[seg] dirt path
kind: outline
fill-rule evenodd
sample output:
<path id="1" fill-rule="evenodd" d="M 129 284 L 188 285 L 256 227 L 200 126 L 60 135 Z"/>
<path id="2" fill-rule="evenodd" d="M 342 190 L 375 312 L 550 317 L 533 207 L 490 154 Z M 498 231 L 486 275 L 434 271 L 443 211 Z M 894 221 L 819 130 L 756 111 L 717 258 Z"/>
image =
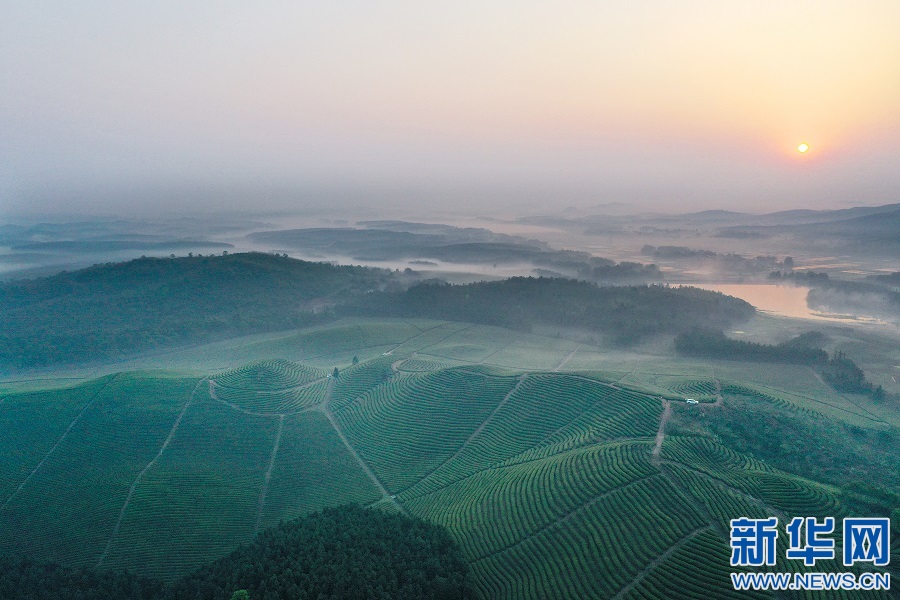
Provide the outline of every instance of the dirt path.
<path id="1" fill-rule="evenodd" d="M 271 395 L 289 391 L 299 391 L 313 386 L 325 380 L 328 377 L 321 377 L 305 383 L 288 387 L 269 390 L 255 390 L 244 388 L 223 385 L 210 378 L 210 386 L 213 387 L 229 390 L 244 391 L 252 391 L 261 395 Z"/>
<path id="2" fill-rule="evenodd" d="M 285 418 L 282 414 L 279 419 L 277 432 L 272 451 L 268 467 L 264 477 L 264 482 L 261 491 L 258 506 L 258 512 L 256 522 L 254 529 L 254 536 L 258 533 L 260 529 L 265 501 L 270 482 L 272 472 L 276 459 L 283 431 Z"/>
<path id="3" fill-rule="evenodd" d="M 477 326 L 473 324 L 464 327 L 449 334 L 430 344 L 419 348 L 415 351 L 416 353 L 421 352 L 424 354 L 428 355 L 430 354 L 424 351 L 437 345 L 456 335 L 458 335 Z M 429 355 L 441 358 L 448 358 L 451 360 L 459 360 L 451 357 L 442 357 L 441 355 L 433 354 Z"/>
<path id="4" fill-rule="evenodd" d="M 692 472 L 713 482 L 725 489 L 743 498 L 749 502 L 761 508 L 764 513 L 779 517 L 782 520 L 788 520 L 787 515 L 781 510 L 768 505 L 761 499 L 753 496 L 745 491 L 735 487 L 730 483 L 703 471 L 694 468 L 684 463 L 669 459 L 661 459 L 660 463 L 664 465 L 671 465 L 692 471 Z M 676 484 L 674 479 L 669 479 L 672 484 L 683 490 L 682 486 Z M 690 497 L 696 498 L 692 493 Z"/>
<path id="5" fill-rule="evenodd" d="M 340 427 L 330 407 L 330 402 L 333 385 L 333 379 L 329 383 L 326 401 L 317 407 L 322 411 L 345 446 L 365 473 L 380 491 L 384 500 L 392 502 L 399 510 L 402 514 L 407 514 L 405 509 L 397 502 L 395 497 L 391 494 L 365 461 L 361 458 Z"/>
<path id="6" fill-rule="evenodd" d="M 442 467 L 456 459 L 483 430 L 496 414 L 519 388 L 528 376 L 527 372 L 519 377 L 517 384 L 509 391 L 493 410 L 478 427 L 470 435 L 457 450 L 454 454 L 427 473 L 413 484 L 404 489 L 403 492 L 416 486 Z"/>
<path id="7" fill-rule="evenodd" d="M 486 364 L 489 359 L 493 357 L 502 352 L 522 339 L 523 335 L 519 335 L 509 342 L 497 350 L 487 355 L 480 360 L 473 364 L 481 365 Z"/>
<path id="8" fill-rule="evenodd" d="M 162 455 L 168 446 L 177 431 L 186 412 L 193 402 L 196 393 L 206 379 L 202 378 L 194 388 L 175 421 L 169 433 L 158 452 L 139 473 L 131 485 L 128 494 L 119 514 L 114 528 L 108 540 L 103 552 L 97 562 L 95 568 L 101 567 L 121 526 L 125 514 L 135 491 L 144 476 L 153 466 Z"/>
<path id="9" fill-rule="evenodd" d="M 75 417 L 57 441 L 20 484 L 16 489 L 0 506 L 0 512 L 17 496 L 24 487 L 40 469 L 60 445 L 83 415 L 94 403 L 104 389 L 118 377 L 117 373 L 108 381 L 100 387 L 90 400 Z"/>
<path id="10" fill-rule="evenodd" d="M 571 374 L 567 373 L 566 375 L 573 378 L 589 382 L 609 388 L 617 391 L 621 391 L 624 389 L 615 384 L 597 379 L 594 379 L 580 375 Z M 643 393 L 643 395 L 650 397 L 655 397 L 650 393 Z"/>
<path id="11" fill-rule="evenodd" d="M 274 417 L 283 417 L 287 415 L 293 415 L 308 412 L 319 409 L 319 404 L 314 405 L 294 411 L 276 412 L 266 412 L 252 411 L 233 403 L 218 397 L 216 389 L 223 386 L 219 386 L 213 381 L 209 379 L 209 394 L 210 398 L 225 405 L 234 410 L 251 416 Z M 314 382 L 318 383 L 321 379 Z"/>
<path id="12" fill-rule="evenodd" d="M 712 406 L 719 407 L 723 406 L 724 402 L 722 394 L 721 396 L 722 388 L 721 382 L 718 378 L 715 381 L 715 393 L 716 399 Z"/>
<path id="13" fill-rule="evenodd" d="M 580 344 L 558 364 L 554 370 L 554 372 L 560 371 L 574 356 L 580 347 Z"/>
<path id="14" fill-rule="evenodd" d="M 394 351 L 431 331 L 445 326 L 450 322 L 443 322 L 440 324 L 421 331 L 417 326 L 416 329 L 419 329 L 420 333 L 408 338 L 384 353 L 384 355 L 392 355 Z M 466 329 L 471 328 L 471 326 L 458 331 L 456 331 L 436 342 L 436 344 Z M 419 348 L 420 350 L 424 348 Z"/>
<path id="15" fill-rule="evenodd" d="M 636 585 L 659 565 L 671 556 L 675 552 L 682 547 L 700 533 L 710 528 L 710 526 L 704 526 L 691 532 L 679 540 L 671 547 L 658 557 L 650 562 L 635 578 L 615 595 L 611 600 L 619 600 L 627 595 L 631 590 Z"/>
<path id="16" fill-rule="evenodd" d="M 671 402 L 667 400 L 662 401 L 664 409 L 656 436 L 655 441 L 655 445 L 652 452 L 652 460 L 658 464 L 661 448 L 665 438 L 665 427 L 671 417 L 672 411 L 671 406 Z"/>
<path id="17" fill-rule="evenodd" d="M 648 479 L 659 476 L 654 474 L 641 477 L 619 487 L 611 489 L 589 499 L 558 518 L 554 519 L 530 533 L 515 541 L 489 553 L 475 558 L 472 563 L 479 562 L 500 554 L 520 545 L 551 528 L 566 522 L 572 518 L 581 511 L 607 497 Z"/>
<path id="18" fill-rule="evenodd" d="M 886 424 L 889 422 L 883 420 L 879 415 L 867 409 L 851 399 L 846 395 L 835 390 L 822 378 L 821 374 L 812 367 L 808 367 L 817 380 L 825 387 L 834 391 L 834 393 L 853 406 L 864 412 L 869 419 Z M 852 411 L 846 411 L 852 413 Z"/>

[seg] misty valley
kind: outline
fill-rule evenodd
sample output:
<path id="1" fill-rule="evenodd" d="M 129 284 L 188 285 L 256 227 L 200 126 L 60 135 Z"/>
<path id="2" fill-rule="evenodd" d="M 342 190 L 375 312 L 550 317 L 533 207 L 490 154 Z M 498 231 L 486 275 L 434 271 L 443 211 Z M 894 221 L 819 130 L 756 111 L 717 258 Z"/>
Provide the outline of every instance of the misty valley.
<path id="1" fill-rule="evenodd" d="M 730 565 L 732 518 L 900 517 L 900 204 L 833 211 L 664 214 L 572 209 L 560 215 L 485 218 L 394 214 L 380 221 L 343 214 L 250 213 L 177 219 L 9 220 L 0 228 L 0 375 L 0 589 L 10 596 L 160 599 L 193 598 L 771 598 L 773 594 L 734 590 L 730 573 L 754 570 Z M 784 557 L 789 538 L 783 535 L 772 572 L 865 572 L 828 559 L 811 566 Z M 883 592 L 841 590 L 838 598 L 879 597 Z M 900 545 L 895 526 L 890 548 L 895 559 Z"/>
<path id="2" fill-rule="evenodd" d="M 900 30 L 897 0 L 608 2 L 341 2 L 60 2 L 0 2 L 0 600 L 874 600 L 900 597 Z"/>

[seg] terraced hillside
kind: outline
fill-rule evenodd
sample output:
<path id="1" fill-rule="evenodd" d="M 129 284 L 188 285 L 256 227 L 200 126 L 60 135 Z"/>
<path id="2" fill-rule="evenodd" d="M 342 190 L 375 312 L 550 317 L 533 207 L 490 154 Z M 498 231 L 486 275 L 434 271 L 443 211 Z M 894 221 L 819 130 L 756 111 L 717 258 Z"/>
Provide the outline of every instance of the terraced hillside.
<path id="1" fill-rule="evenodd" d="M 729 520 L 742 516 L 847 516 L 855 511 L 841 488 L 798 477 L 729 447 L 689 425 L 685 415 L 713 419 L 723 408 L 721 394 L 751 394 L 751 388 L 705 379 L 658 383 L 669 395 L 623 386 L 591 372 L 522 371 L 483 364 L 448 366 L 448 360 L 397 348 L 340 370 L 339 374 L 285 360 L 262 360 L 202 378 L 152 372 L 123 373 L 56 390 L 7 393 L 0 401 L 0 426 L 9 433 L 0 442 L 0 551 L 76 566 L 118 567 L 171 580 L 251 540 L 261 528 L 322 507 L 352 501 L 420 516 L 447 527 L 462 547 L 481 596 L 487 599 L 608 598 L 745 597 L 731 590 L 728 539 Z M 764 393 L 754 398 L 778 410 L 807 415 L 813 410 Z M 692 408 L 673 392 L 719 399 Z M 844 570 L 833 561 L 818 562 L 814 571 Z M 807 569 L 793 561 L 781 561 L 776 570 Z M 831 598 L 878 597 L 841 591 Z M 434 331 L 426 334 L 440 340 L 450 334 Z"/>

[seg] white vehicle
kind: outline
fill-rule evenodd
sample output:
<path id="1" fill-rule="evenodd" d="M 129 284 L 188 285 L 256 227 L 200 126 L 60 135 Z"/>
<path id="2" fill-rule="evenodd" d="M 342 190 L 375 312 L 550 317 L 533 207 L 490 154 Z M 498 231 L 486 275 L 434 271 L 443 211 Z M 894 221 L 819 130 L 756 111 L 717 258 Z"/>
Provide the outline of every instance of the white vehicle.
<path id="1" fill-rule="evenodd" d="M 699 401 L 695 399 L 691 398 L 686 398 L 686 403 L 691 404 L 699 404 Z"/>

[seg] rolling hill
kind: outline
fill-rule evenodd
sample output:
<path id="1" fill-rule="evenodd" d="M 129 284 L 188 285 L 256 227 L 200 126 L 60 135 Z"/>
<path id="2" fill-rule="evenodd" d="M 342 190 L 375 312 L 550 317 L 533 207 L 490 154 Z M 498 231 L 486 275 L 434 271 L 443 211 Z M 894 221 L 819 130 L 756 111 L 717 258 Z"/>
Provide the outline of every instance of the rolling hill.
<path id="1" fill-rule="evenodd" d="M 257 531 L 330 505 L 358 502 L 390 513 L 408 513 L 446 527 L 472 569 L 471 578 L 481 598 L 694 598 L 703 589 L 706 597 L 745 597 L 731 589 L 728 538 L 729 520 L 738 516 L 845 516 L 864 510 L 890 511 L 900 492 L 889 476 L 870 471 L 867 477 L 887 477 L 885 497 L 858 492 L 816 479 L 813 464 L 802 475 L 778 467 L 790 465 L 775 453 L 770 461 L 733 449 L 723 434 L 739 424 L 745 430 L 739 439 L 761 435 L 765 424 L 722 411 L 749 401 L 791 418 L 795 423 L 816 423 L 828 418 L 817 410 L 736 382 L 684 378 L 661 382 L 659 392 L 621 384 L 592 371 L 515 370 L 471 362 L 452 365 L 438 354 L 402 350 L 402 346 L 340 369 L 336 378 L 329 371 L 283 359 L 262 360 L 199 377 L 167 372 L 122 372 L 68 387 L 14 392 L 8 389 L 0 403 L 0 423 L 11 433 L 0 441 L 0 549 L 73 567 L 124 570 L 172 581 L 254 539 Z M 779 560 L 776 571 L 809 569 L 796 561 Z M 815 570 L 842 570 L 835 561 L 818 562 Z M 704 420 L 726 418 L 714 436 Z M 704 401 L 694 407 L 683 402 L 688 393 Z M 895 446 L 886 473 L 898 464 Z"/>

